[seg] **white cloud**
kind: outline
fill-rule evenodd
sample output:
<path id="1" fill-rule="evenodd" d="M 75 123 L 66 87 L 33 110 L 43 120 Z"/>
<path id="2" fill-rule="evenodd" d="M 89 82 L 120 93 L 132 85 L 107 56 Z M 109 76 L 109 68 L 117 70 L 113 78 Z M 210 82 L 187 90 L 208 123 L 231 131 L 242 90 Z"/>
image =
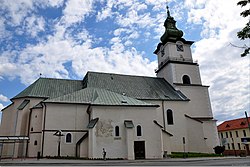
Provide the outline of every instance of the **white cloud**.
<path id="1" fill-rule="evenodd" d="M 215 118 L 222 120 L 243 117 L 242 113 L 250 107 L 250 96 L 249 92 L 250 86 L 250 80 L 249 64 L 249 58 L 241 58 L 240 55 L 242 50 L 231 46 L 230 43 L 236 44 L 240 46 L 244 44 L 238 40 L 236 34 L 239 30 L 246 22 L 239 14 L 241 10 L 237 5 L 237 0 L 230 3 L 225 0 L 219 1 L 200 1 L 199 7 L 191 4 L 195 4 L 193 0 L 190 4 L 191 7 L 189 14 L 189 21 L 195 24 L 203 24 L 203 28 L 201 34 L 204 38 L 196 42 L 193 55 L 194 59 L 198 59 L 200 66 L 202 79 L 204 83 L 210 85 L 210 95 Z M 222 8 L 221 6 L 226 6 Z"/>
<path id="2" fill-rule="evenodd" d="M 37 36 L 38 33 L 45 30 L 45 21 L 43 17 L 39 17 L 39 16 L 32 15 L 32 16 L 26 18 L 25 21 L 25 32 L 31 35 L 33 38 Z"/>
<path id="3" fill-rule="evenodd" d="M 4 108 L 3 104 L 0 103 L 0 111 Z M 0 118 L 0 122 L 1 124 L 1 120 Z M 0 113 L 0 115 L 1 114 L 3 113 Z M 1 119 L 1 115 L 0 116 Z"/>
<path id="4" fill-rule="evenodd" d="M 18 0 L 16 1 L 2 0 L 0 9 L 8 11 L 4 14 L 7 14 L 7 17 L 11 19 L 10 20 L 9 24 L 15 25 L 20 25 L 25 17 L 26 17 L 31 10 L 33 10 L 33 1 L 31 0 Z"/>
<path id="5" fill-rule="evenodd" d="M 5 95 L 0 94 L 0 101 L 5 102 L 7 102 L 9 100 L 8 97 L 4 96 Z M 0 108 L 0 110 L 1 110 L 1 109 Z"/>
<path id="6" fill-rule="evenodd" d="M 91 0 L 69 0 L 66 2 L 66 6 L 64 10 L 63 11 L 64 16 L 63 17 L 62 22 L 66 24 L 66 26 L 69 26 L 75 23 L 77 23 L 83 21 L 86 15 L 88 15 L 92 10 L 93 5 L 93 1 Z"/>

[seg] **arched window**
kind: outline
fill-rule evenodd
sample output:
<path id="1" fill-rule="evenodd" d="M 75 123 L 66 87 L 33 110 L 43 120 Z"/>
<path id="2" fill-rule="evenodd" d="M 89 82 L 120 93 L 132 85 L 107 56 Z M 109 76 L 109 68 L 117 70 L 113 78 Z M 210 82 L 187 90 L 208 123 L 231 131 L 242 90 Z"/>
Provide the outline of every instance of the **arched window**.
<path id="1" fill-rule="evenodd" d="M 115 136 L 117 136 L 115 137 L 120 136 L 119 131 L 119 126 L 116 126 L 115 129 Z"/>
<path id="2" fill-rule="evenodd" d="M 184 75 L 182 78 L 183 84 L 191 84 L 190 77 L 188 75 Z"/>
<path id="3" fill-rule="evenodd" d="M 33 131 L 33 127 L 32 126 L 30 131 Z"/>
<path id="4" fill-rule="evenodd" d="M 137 128 L 137 136 L 142 136 L 142 129 L 140 125 L 138 125 Z"/>
<path id="5" fill-rule="evenodd" d="M 71 133 L 67 133 L 66 136 L 66 143 L 71 143 L 72 141 L 72 137 Z"/>
<path id="6" fill-rule="evenodd" d="M 35 140 L 34 143 L 34 145 L 37 145 L 37 140 Z"/>
<path id="7" fill-rule="evenodd" d="M 168 125 L 173 125 L 173 114 L 172 110 L 168 109 L 167 112 L 167 121 Z"/>

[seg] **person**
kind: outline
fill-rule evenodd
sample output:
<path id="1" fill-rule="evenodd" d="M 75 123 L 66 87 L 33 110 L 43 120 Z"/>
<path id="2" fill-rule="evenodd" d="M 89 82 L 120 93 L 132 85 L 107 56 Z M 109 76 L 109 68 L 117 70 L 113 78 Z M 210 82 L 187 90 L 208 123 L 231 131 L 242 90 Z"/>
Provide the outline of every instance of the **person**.
<path id="1" fill-rule="evenodd" d="M 103 160 L 106 161 L 106 152 L 104 148 L 103 149 Z"/>

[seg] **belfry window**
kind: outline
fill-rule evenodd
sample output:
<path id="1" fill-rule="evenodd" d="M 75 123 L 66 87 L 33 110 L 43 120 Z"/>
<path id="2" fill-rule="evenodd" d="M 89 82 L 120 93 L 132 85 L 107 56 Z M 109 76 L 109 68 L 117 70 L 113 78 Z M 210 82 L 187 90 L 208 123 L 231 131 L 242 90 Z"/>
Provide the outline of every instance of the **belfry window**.
<path id="1" fill-rule="evenodd" d="M 71 143 L 72 141 L 72 137 L 71 133 L 67 133 L 66 136 L 66 143 Z"/>
<path id="2" fill-rule="evenodd" d="M 183 84 L 191 84 L 190 77 L 188 75 L 184 75 L 182 78 Z"/>
<path id="3" fill-rule="evenodd" d="M 140 125 L 138 125 L 137 128 L 137 136 L 142 136 L 142 129 Z"/>
<path id="4" fill-rule="evenodd" d="M 119 126 L 116 126 L 115 129 L 115 136 L 117 137 L 121 135 L 118 133 L 120 133 L 119 130 Z"/>
<path id="5" fill-rule="evenodd" d="M 173 111 L 170 109 L 168 109 L 167 112 L 167 121 L 168 125 L 173 125 Z"/>

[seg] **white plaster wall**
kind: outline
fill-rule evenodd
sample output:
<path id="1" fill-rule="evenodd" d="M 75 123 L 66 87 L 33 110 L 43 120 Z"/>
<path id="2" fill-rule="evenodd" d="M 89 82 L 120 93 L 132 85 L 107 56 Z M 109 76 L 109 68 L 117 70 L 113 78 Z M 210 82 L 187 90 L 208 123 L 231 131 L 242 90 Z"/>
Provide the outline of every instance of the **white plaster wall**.
<path id="1" fill-rule="evenodd" d="M 183 44 L 184 51 L 183 52 L 177 51 L 176 44 L 177 43 L 170 43 L 170 42 L 165 45 L 166 46 L 166 50 L 169 50 L 167 51 L 168 53 L 167 57 L 168 55 L 171 58 L 180 58 L 180 56 L 181 54 L 184 59 L 188 59 L 192 60 L 192 56 L 191 52 L 190 45 L 186 44 Z"/>
<path id="2" fill-rule="evenodd" d="M 163 78 L 167 81 L 172 85 L 173 85 L 174 76 L 175 74 L 175 70 L 173 64 L 168 64 L 163 68 L 156 74 L 158 78 Z"/>
<path id="3" fill-rule="evenodd" d="M 30 141 L 28 147 L 28 156 L 31 157 L 36 157 L 38 151 L 41 152 L 41 147 L 42 127 L 43 113 L 43 109 L 41 108 L 35 108 L 37 109 L 32 109 L 32 111 L 30 121 L 30 127 L 29 131 L 30 135 Z M 34 141 L 36 140 L 37 141 L 37 145 L 34 145 Z M 33 128 L 33 131 L 30 130 Z"/>
<path id="4" fill-rule="evenodd" d="M 173 82 L 176 83 L 183 83 L 182 78 L 184 75 L 188 75 L 190 78 L 191 84 L 200 84 L 201 86 L 201 79 L 199 70 L 199 66 L 197 65 L 181 64 L 172 64 L 173 67 L 171 68 L 175 71 L 171 73 L 174 73 Z"/>
<path id="5" fill-rule="evenodd" d="M 156 119 L 156 114 L 155 108 L 135 107 L 109 107 L 93 106 L 93 118 L 99 118 L 99 120 L 94 128 L 94 133 L 95 133 L 94 137 L 96 137 L 96 143 L 93 143 L 93 156 L 96 158 L 102 158 L 102 149 L 105 148 L 107 152 L 107 158 L 127 158 L 129 153 L 127 153 L 126 134 L 126 129 L 124 125 L 124 120 L 132 120 L 134 124 L 134 134 L 136 134 L 135 130 L 137 125 L 141 125 L 142 129 L 142 135 L 143 136 L 139 137 L 135 135 L 131 142 L 138 141 L 145 141 L 146 158 L 162 158 L 161 152 L 162 154 L 161 140 L 159 143 L 160 134 L 159 127 L 153 123 L 153 120 Z M 119 124 L 120 130 L 120 139 L 116 139 L 114 136 L 114 127 Z"/>
<path id="6" fill-rule="evenodd" d="M 212 121 L 203 121 L 203 127 L 204 135 L 207 139 L 206 138 L 206 143 L 208 147 L 208 152 L 210 153 L 214 153 L 214 149 L 213 148 L 219 145 L 220 145 L 219 140 L 217 129 L 216 121 L 214 120 L 210 120 Z"/>
<path id="7" fill-rule="evenodd" d="M 84 139 L 80 146 L 80 157 L 88 157 L 88 141 L 89 141 L 87 137 L 85 140 Z"/>
<path id="8" fill-rule="evenodd" d="M 37 157 L 37 153 L 40 152 L 41 152 L 41 133 L 31 133 L 30 135 L 30 139 L 28 149 L 28 157 Z M 34 142 L 37 141 L 37 145 L 34 145 Z"/>
<path id="9" fill-rule="evenodd" d="M 44 99 L 40 98 L 21 98 L 19 99 L 15 99 L 13 100 L 13 104 L 5 110 L 3 112 L 2 119 L 3 119 L 1 127 L 1 135 L 18 136 L 27 136 L 28 134 L 29 115 L 30 109 Z M 15 143 L 13 147 L 11 146 L 10 150 L 11 149 L 13 148 L 12 154 L 14 154 L 14 157 L 22 157 L 25 155 L 26 149 L 26 144 Z M 30 101 L 25 107 L 22 111 L 17 109 L 20 105 L 25 99 L 30 100 Z M 9 149 L 2 149 L 4 150 L 8 150 L 10 153 Z M 10 147 L 6 145 L 5 145 L 4 147 Z"/>
<path id="10" fill-rule="evenodd" d="M 208 148 L 206 143 L 204 134 L 203 130 L 203 126 L 202 123 L 192 119 L 186 117 L 186 127 L 185 125 L 187 133 L 186 144 L 186 152 L 198 152 L 207 153 L 209 149 Z"/>
<path id="11" fill-rule="evenodd" d="M 1 122 L 0 135 L 3 136 L 7 136 L 14 135 L 14 127 L 15 123 L 16 111 L 14 109 L 14 104 L 10 106 L 9 107 L 2 111 L 2 118 Z"/>
<path id="12" fill-rule="evenodd" d="M 83 130 L 87 130 L 88 121 L 88 117 L 87 110 L 88 106 L 86 105 L 68 104 L 64 104 L 46 103 L 46 113 L 45 126 L 44 143 L 44 147 L 43 156 L 55 156 L 57 155 L 57 151 L 58 137 L 53 135 L 57 130 L 62 130 L 65 136 L 69 131 L 72 135 L 72 143 L 66 143 L 65 141 L 65 137 L 64 135 L 61 139 L 61 156 L 76 156 L 76 144 L 86 132 L 80 131 Z M 81 151 L 86 152 L 85 150 L 81 150 Z"/>
<path id="13" fill-rule="evenodd" d="M 184 137 L 187 138 L 186 123 L 184 114 L 186 114 L 188 110 L 187 106 L 188 102 L 186 101 L 181 102 L 175 101 L 166 101 L 165 100 L 164 105 L 165 112 L 164 112 L 166 120 L 165 121 L 166 127 L 166 131 L 174 135 L 170 138 L 171 140 L 171 150 L 174 152 L 182 152 L 183 150 L 182 138 Z M 173 112 L 173 125 L 168 125 L 167 120 L 167 115 L 166 111 L 170 108 Z"/>
<path id="14" fill-rule="evenodd" d="M 200 86 L 180 86 L 176 87 L 178 89 L 186 96 L 190 99 L 189 103 L 185 106 L 188 108 L 187 113 L 189 116 L 198 117 L 213 117 L 210 100 L 208 92 L 208 87 Z"/>

